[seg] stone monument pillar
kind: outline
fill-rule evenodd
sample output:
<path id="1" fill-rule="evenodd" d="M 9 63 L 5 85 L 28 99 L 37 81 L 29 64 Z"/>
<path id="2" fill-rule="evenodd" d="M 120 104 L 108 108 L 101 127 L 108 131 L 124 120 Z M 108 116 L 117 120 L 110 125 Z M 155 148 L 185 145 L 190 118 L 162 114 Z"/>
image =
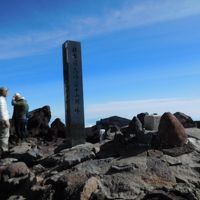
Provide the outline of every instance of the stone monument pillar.
<path id="1" fill-rule="evenodd" d="M 65 105 L 65 118 L 67 129 L 66 137 L 70 139 L 72 147 L 73 146 L 80 144 L 85 143 L 85 134 L 84 111 L 83 93 L 82 70 L 81 47 L 81 46 L 80 42 L 72 41 L 66 41 L 63 45 L 63 61 L 64 79 L 64 83 Z"/>

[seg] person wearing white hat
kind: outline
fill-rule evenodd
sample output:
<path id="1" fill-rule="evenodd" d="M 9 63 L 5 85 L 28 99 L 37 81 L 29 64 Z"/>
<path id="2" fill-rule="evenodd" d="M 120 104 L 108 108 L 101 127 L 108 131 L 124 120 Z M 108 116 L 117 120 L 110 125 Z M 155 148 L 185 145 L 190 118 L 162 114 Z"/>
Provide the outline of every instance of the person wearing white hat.
<path id="1" fill-rule="evenodd" d="M 0 87 L 0 145 L 1 151 L 6 152 L 8 151 L 9 135 L 9 127 L 10 129 L 9 116 L 8 109 L 7 105 L 6 98 L 8 94 L 8 88 L 4 87 Z"/>
<path id="2" fill-rule="evenodd" d="M 12 100 L 12 104 L 14 107 L 13 115 L 12 119 L 14 123 L 15 131 L 18 138 L 19 139 L 22 141 L 26 138 L 26 124 L 28 112 L 29 107 L 26 100 L 25 99 L 20 93 L 15 93 Z"/>

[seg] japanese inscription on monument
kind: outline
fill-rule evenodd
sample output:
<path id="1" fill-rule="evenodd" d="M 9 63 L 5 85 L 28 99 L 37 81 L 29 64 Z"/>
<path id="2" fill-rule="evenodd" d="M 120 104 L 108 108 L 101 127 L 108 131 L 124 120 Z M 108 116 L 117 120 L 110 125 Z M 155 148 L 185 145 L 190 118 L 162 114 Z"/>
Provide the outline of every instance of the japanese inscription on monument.
<path id="1" fill-rule="evenodd" d="M 81 47 L 81 46 L 80 42 L 72 41 L 66 41 L 63 45 L 63 62 L 64 78 L 64 82 L 65 104 L 65 114 L 67 130 L 67 137 L 69 137 L 71 141 L 72 146 L 79 144 L 81 144 L 85 142 L 85 138 L 84 127 L 85 129 L 84 120 L 84 111 L 83 94 L 82 71 Z"/>

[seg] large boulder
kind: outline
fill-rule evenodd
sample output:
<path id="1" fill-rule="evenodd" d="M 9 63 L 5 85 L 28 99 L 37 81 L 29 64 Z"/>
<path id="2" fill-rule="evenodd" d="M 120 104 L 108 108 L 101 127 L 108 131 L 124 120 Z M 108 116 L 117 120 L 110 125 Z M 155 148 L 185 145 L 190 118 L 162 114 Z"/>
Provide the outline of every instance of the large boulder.
<path id="1" fill-rule="evenodd" d="M 49 106 L 45 106 L 41 108 L 39 108 L 30 112 L 29 113 L 29 117 L 27 125 L 27 129 L 29 134 L 33 136 L 45 136 L 47 135 L 49 130 L 49 126 L 48 124 L 51 118 L 51 111 Z"/>
<path id="2" fill-rule="evenodd" d="M 185 128 L 191 128 L 196 127 L 196 123 L 193 121 L 191 117 L 181 112 L 177 112 L 175 113 L 174 114 L 174 115 L 181 123 Z"/>
<path id="3" fill-rule="evenodd" d="M 169 112 L 167 112 L 163 114 L 161 118 L 158 130 L 158 135 L 160 139 L 160 145 L 163 147 L 170 147 L 183 146 L 187 141 L 187 135 L 183 126 L 175 116 Z"/>
<path id="4" fill-rule="evenodd" d="M 42 153 L 39 149 L 36 144 L 32 144 L 27 142 L 24 142 L 10 149 L 10 151 L 11 151 L 9 155 L 7 155 L 7 157 L 12 158 L 14 158 L 22 162 L 26 163 L 27 166 L 33 166 L 36 162 L 37 164 L 37 160 L 42 158 L 43 157 Z"/>

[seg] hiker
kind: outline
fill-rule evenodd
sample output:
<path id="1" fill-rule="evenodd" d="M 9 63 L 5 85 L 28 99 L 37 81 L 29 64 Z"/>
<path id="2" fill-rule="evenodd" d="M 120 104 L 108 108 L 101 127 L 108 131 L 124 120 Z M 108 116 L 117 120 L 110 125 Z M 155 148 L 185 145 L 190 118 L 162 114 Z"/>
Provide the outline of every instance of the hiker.
<path id="1" fill-rule="evenodd" d="M 10 136 L 9 131 L 10 126 L 9 117 L 8 109 L 7 105 L 6 98 L 8 94 L 8 88 L 4 87 L 0 87 L 0 150 L 4 152 L 8 152 L 9 134 Z"/>
<path id="2" fill-rule="evenodd" d="M 26 128 L 28 113 L 29 107 L 26 100 L 25 99 L 20 93 L 16 93 L 13 97 L 12 100 L 12 104 L 14 107 L 13 115 L 12 118 L 16 134 L 19 140 L 24 141 L 26 137 Z"/>

